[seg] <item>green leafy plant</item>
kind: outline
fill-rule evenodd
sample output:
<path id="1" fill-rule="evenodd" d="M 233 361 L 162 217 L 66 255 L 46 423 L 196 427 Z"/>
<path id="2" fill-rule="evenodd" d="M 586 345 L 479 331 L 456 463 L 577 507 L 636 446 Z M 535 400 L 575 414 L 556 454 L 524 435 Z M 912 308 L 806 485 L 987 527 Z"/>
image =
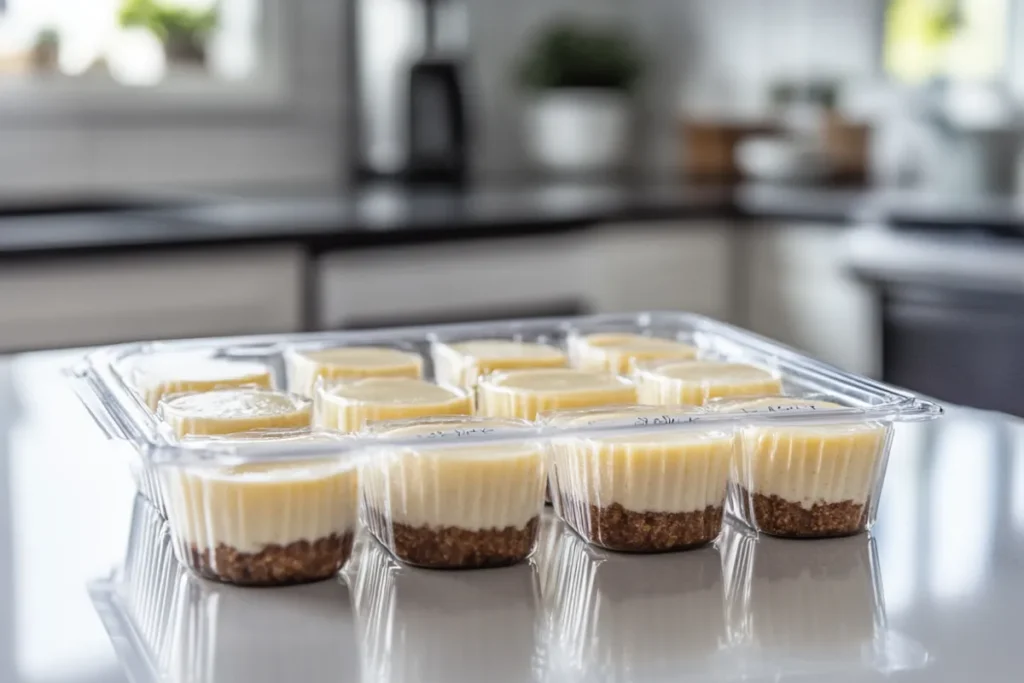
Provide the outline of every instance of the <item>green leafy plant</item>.
<path id="1" fill-rule="evenodd" d="M 205 54 L 206 41 L 218 23 L 218 9 L 216 5 L 205 8 L 198 8 L 186 6 L 169 1 L 153 0 L 123 0 L 119 13 L 119 22 L 122 27 L 140 27 L 148 29 L 162 41 L 170 58 L 191 59 L 202 59 Z"/>
<path id="2" fill-rule="evenodd" d="M 524 88 L 531 90 L 575 88 L 593 88 L 629 91 L 641 77 L 643 61 L 638 48 L 630 35 L 618 27 L 593 25 L 567 20 L 560 20 L 549 25 L 532 40 L 517 67 L 517 79 Z"/>

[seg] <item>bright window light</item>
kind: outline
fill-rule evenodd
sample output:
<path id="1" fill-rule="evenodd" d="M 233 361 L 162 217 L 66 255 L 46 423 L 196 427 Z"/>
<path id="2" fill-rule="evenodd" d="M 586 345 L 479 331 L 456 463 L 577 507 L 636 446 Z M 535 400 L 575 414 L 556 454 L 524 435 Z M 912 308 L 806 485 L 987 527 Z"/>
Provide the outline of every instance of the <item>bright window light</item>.
<path id="1" fill-rule="evenodd" d="M 141 87 L 177 80 L 241 81 L 254 77 L 258 68 L 261 0 L 61 0 L 6 0 L 0 14 L 0 85 L 31 83 L 57 88 L 63 83 L 88 81 L 100 84 Z"/>

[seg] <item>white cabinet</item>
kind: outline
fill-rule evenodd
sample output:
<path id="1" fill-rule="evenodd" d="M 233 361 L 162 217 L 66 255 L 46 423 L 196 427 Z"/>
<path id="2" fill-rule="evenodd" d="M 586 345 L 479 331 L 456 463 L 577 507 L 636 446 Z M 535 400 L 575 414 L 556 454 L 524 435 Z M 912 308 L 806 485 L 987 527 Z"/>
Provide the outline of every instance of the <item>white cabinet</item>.
<path id="1" fill-rule="evenodd" d="M 733 320 L 733 250 L 734 226 L 728 222 L 681 221 L 618 223 L 604 225 L 591 233 L 587 248 L 585 275 L 593 308 L 598 312 L 653 310 L 678 310 L 698 313 L 725 320 Z"/>
<path id="2" fill-rule="evenodd" d="M 741 272 L 745 273 L 744 326 L 766 336 L 776 339 L 849 371 L 876 376 L 880 371 L 880 320 L 874 294 L 845 271 L 844 247 L 848 227 L 839 225 L 805 224 L 751 224 L 744 227 Z"/>
<path id="3" fill-rule="evenodd" d="M 5 264 L 0 271 L 0 350 L 75 346 L 118 341 L 292 331 L 301 328 L 305 256 L 298 246 L 209 249 L 152 254 L 82 257 Z"/>
<path id="4" fill-rule="evenodd" d="M 561 305 L 586 305 L 587 292 L 582 277 L 583 263 L 578 234 L 475 241 L 454 241 L 423 245 L 397 246 L 324 254 L 317 263 L 319 291 L 316 326 L 331 329 L 353 326 L 370 326 L 542 314 Z"/>
<path id="5" fill-rule="evenodd" d="M 316 324 L 325 328 L 544 314 L 574 306 L 591 313 L 661 309 L 694 311 L 721 318 L 731 317 L 731 225 L 683 222 L 611 224 L 562 235 L 374 249 L 323 255 L 318 261 L 319 303 Z"/>

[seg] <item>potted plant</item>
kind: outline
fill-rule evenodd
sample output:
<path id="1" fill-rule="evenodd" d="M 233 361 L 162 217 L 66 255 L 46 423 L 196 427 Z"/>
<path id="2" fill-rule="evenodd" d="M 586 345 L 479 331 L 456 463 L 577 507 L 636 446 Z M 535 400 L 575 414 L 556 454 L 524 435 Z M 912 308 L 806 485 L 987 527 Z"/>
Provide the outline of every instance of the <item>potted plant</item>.
<path id="1" fill-rule="evenodd" d="M 42 73 L 52 73 L 58 70 L 60 47 L 60 34 L 54 28 L 46 28 L 39 31 L 35 38 L 31 54 L 32 64 L 35 71 Z"/>
<path id="2" fill-rule="evenodd" d="M 147 29 L 159 38 L 164 47 L 168 62 L 199 65 L 205 65 L 207 40 L 217 25 L 218 11 L 216 4 L 203 8 L 176 3 L 171 0 L 124 0 L 119 13 L 119 22 L 122 27 L 139 27 Z"/>
<path id="3" fill-rule="evenodd" d="M 641 75 L 642 61 L 638 49 L 629 34 L 614 26 L 604 26 L 561 20 L 550 24 L 533 39 L 518 65 L 517 74 L 520 85 L 532 96 L 526 112 L 526 142 L 535 159 L 548 168 L 559 171 L 584 172 L 606 171 L 621 164 L 628 148 L 631 118 L 631 92 Z"/>

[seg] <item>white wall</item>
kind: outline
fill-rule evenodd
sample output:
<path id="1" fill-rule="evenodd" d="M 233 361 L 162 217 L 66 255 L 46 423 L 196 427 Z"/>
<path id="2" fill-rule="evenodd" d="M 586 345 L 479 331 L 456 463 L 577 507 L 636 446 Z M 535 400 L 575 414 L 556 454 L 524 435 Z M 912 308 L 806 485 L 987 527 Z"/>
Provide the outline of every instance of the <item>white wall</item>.
<path id="1" fill-rule="evenodd" d="M 475 127 L 474 167 L 485 177 L 521 176 L 529 167 L 523 148 L 519 122 L 522 99 L 511 80 L 512 65 L 530 32 L 553 16 L 572 11 L 630 22 L 643 38 L 651 63 L 639 110 L 635 167 L 663 170 L 676 165 L 675 114 L 681 103 L 695 108 L 722 100 L 738 103 L 755 101 L 770 78 L 804 74 L 809 64 L 818 73 L 868 77 L 877 69 L 880 0 L 503 0 L 465 0 L 469 12 L 473 78 L 470 85 Z M 343 49 L 343 3 L 339 0 L 279 0 L 287 10 L 289 38 L 296 54 L 292 105 L 287 110 L 246 116 L 180 117 L 158 112 L 153 120 L 127 116 L 62 117 L 59 123 L 6 115 L 0 106 L 0 196 L 32 192 L 181 187 L 207 188 L 290 183 L 334 187 L 345 178 Z"/>
<path id="2" fill-rule="evenodd" d="M 510 79 L 510 67 L 531 30 L 549 18 L 570 10 L 590 16 L 612 16 L 637 27 L 652 62 L 642 98 L 639 165 L 644 168 L 671 168 L 676 162 L 674 141 L 676 109 L 682 104 L 692 109 L 722 101 L 744 104 L 757 99 L 771 80 L 783 76 L 822 75 L 868 78 L 878 71 L 883 0 L 634 0 L 628 3 L 615 0 L 478 0 L 469 3 L 475 66 L 482 104 L 482 138 L 476 162 L 483 173 L 496 176 L 518 171 L 526 165 L 519 128 L 520 99 Z"/>
<path id="3" fill-rule="evenodd" d="M 206 188 L 275 183 L 336 185 L 343 169 L 343 139 L 339 132 L 342 95 L 342 3 L 332 0 L 279 0 L 284 9 L 285 42 L 294 57 L 287 81 L 290 94 L 287 104 L 270 110 L 240 114 L 233 110 L 185 114 L 157 107 L 145 113 L 59 112 L 42 117 L 13 107 L 0 107 L 0 197 L 33 193 L 121 190 L 128 188 Z"/>

